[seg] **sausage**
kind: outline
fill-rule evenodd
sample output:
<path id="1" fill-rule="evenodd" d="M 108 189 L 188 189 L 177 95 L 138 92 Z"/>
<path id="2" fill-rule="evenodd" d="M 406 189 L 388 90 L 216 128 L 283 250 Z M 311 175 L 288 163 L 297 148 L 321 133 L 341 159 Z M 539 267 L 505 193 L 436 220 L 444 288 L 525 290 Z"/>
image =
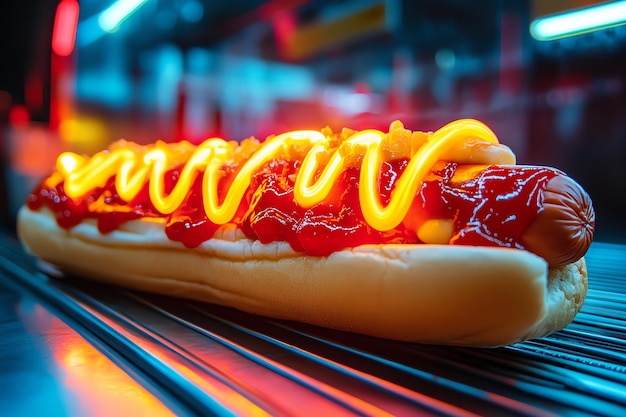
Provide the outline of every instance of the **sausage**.
<path id="1" fill-rule="evenodd" d="M 580 259 L 586 252 L 592 242 L 595 224 L 595 214 L 589 194 L 572 178 L 565 175 L 560 175 L 549 180 L 543 193 L 543 203 L 542 208 L 522 236 L 521 243 L 528 250 L 542 257 L 553 267 L 565 265 Z"/>

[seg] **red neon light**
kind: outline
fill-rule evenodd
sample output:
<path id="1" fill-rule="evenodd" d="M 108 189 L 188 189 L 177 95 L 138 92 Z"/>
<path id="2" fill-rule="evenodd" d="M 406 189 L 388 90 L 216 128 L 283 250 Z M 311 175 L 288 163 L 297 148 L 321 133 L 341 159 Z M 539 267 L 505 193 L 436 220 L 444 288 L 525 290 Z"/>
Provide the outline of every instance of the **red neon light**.
<path id="1" fill-rule="evenodd" d="M 22 105 L 15 105 L 11 107 L 8 117 L 9 119 L 9 124 L 12 126 L 23 126 L 29 123 L 30 119 L 29 113 L 26 107 Z"/>
<path id="2" fill-rule="evenodd" d="M 54 53 L 60 56 L 69 56 L 73 51 L 75 42 L 79 13 L 79 5 L 77 0 L 61 0 L 57 7 L 55 17 L 52 41 L 52 49 Z"/>

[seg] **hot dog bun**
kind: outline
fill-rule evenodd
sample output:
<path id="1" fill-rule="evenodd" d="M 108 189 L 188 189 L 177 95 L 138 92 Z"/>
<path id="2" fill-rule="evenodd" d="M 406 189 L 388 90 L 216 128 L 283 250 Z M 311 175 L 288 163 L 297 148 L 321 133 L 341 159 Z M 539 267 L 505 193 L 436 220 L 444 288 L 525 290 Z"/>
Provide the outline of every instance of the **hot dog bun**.
<path id="1" fill-rule="evenodd" d="M 18 214 L 18 233 L 27 250 L 67 272 L 129 288 L 198 300 L 233 307 L 247 312 L 390 339 L 422 343 L 487 347 L 501 346 L 543 336 L 567 326 L 581 308 L 587 289 L 587 273 L 584 258 L 558 268 L 549 268 L 544 259 L 531 253 L 515 249 L 441 245 L 366 245 L 333 253 L 327 257 L 306 256 L 295 252 L 284 242 L 265 244 L 247 239 L 235 228 L 223 227 L 214 237 L 197 248 L 191 250 L 166 238 L 162 222 L 134 220 L 126 223 L 111 233 L 102 236 L 93 222 L 87 220 L 72 228 L 60 228 L 49 210 L 32 211 L 24 206 Z"/>

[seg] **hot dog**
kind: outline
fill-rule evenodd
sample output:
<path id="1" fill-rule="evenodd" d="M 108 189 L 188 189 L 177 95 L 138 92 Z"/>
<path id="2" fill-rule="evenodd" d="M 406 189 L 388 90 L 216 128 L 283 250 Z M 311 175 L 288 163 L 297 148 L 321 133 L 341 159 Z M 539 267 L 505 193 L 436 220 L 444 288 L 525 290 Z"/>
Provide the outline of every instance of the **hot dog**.
<path id="1" fill-rule="evenodd" d="M 403 341 L 472 346 L 499 346 L 546 335 L 567 325 L 581 308 L 588 287 L 584 256 L 592 240 L 595 216 L 589 196 L 581 186 L 563 172 L 547 167 L 515 165 L 515 156 L 481 121 L 457 120 L 434 132 L 411 132 L 399 122 L 392 123 L 388 133 L 375 130 L 309 131 L 287 132 L 260 142 L 251 137 L 239 143 L 215 138 L 196 146 L 187 143 L 139 145 L 121 141 L 91 158 L 70 153 L 59 155 L 57 169 L 33 192 L 18 214 L 18 233 L 27 250 L 65 271 L 123 286 L 226 305 L 253 313 Z"/>

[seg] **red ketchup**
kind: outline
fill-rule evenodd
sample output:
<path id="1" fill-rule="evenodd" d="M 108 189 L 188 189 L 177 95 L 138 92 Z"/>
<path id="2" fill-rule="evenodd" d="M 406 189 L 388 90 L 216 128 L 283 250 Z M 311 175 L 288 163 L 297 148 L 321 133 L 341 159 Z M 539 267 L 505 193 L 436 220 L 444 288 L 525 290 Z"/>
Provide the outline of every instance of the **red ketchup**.
<path id="1" fill-rule="evenodd" d="M 263 242 L 286 241 L 295 250 L 315 256 L 326 256 L 336 251 L 365 244 L 408 243 L 420 243 L 416 231 L 427 219 L 446 219 L 454 221 L 454 231 L 449 244 L 514 247 L 522 249 L 519 239 L 542 207 L 542 193 L 550 179 L 559 174 L 556 170 L 543 167 L 487 167 L 474 178 L 452 184 L 457 164 L 449 163 L 426 178 L 419 190 L 409 212 L 402 223 L 394 230 L 383 232 L 374 229 L 364 220 L 358 198 L 359 168 L 348 168 L 340 176 L 328 199 L 310 208 L 304 209 L 296 204 L 293 195 L 293 186 L 300 161 L 275 160 L 268 163 L 256 173 L 233 221 L 248 238 Z M 45 205 L 54 212 L 61 227 L 70 228 L 86 218 L 95 218 L 102 233 L 110 232 L 126 221 L 146 216 L 164 218 L 168 239 L 181 242 L 188 247 L 194 247 L 211 238 L 219 227 L 207 218 L 202 203 L 202 176 L 198 175 L 183 205 L 169 216 L 158 213 L 150 201 L 147 184 L 133 201 L 126 203 L 116 193 L 113 178 L 102 188 L 92 191 L 78 201 L 71 200 L 63 191 L 63 183 L 51 187 L 45 181 L 30 196 L 27 204 L 33 211 Z M 383 163 L 379 183 L 382 204 L 388 203 L 395 183 L 408 164 L 407 158 Z M 224 168 L 224 176 L 220 183 L 218 194 L 223 196 L 237 173 L 237 167 Z M 180 169 L 169 171 L 166 180 L 166 192 L 170 191 L 177 181 Z"/>
<path id="2" fill-rule="evenodd" d="M 449 243 L 463 245 L 513 247 L 523 249 L 519 241 L 527 228 L 542 209 L 543 193 L 549 180 L 560 174 L 557 170 L 545 167 L 522 166 L 511 168 L 491 166 L 476 177 L 461 183 L 459 189 L 442 183 L 442 200 L 449 199 L 450 205 L 458 207 L 458 214 L 455 220 L 455 233 Z"/>

